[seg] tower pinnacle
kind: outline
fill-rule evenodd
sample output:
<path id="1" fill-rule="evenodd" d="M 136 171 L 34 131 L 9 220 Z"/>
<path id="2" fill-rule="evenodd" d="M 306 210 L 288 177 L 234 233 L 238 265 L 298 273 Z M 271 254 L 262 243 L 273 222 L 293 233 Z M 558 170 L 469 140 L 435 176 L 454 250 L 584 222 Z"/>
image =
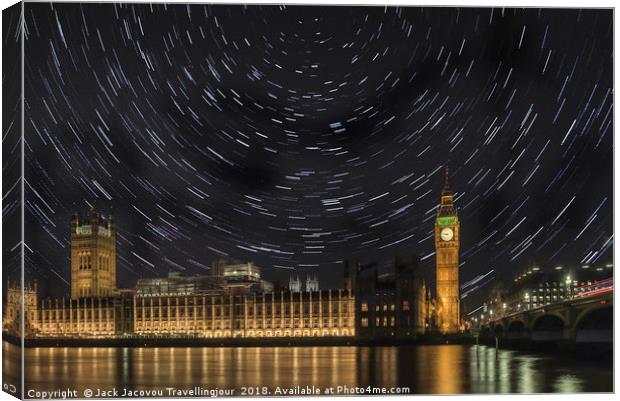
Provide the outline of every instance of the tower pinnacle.
<path id="1" fill-rule="evenodd" d="M 442 191 L 442 195 L 451 195 L 451 191 L 449 183 L 449 168 L 447 164 L 445 167 L 445 172 L 444 185 Z"/>

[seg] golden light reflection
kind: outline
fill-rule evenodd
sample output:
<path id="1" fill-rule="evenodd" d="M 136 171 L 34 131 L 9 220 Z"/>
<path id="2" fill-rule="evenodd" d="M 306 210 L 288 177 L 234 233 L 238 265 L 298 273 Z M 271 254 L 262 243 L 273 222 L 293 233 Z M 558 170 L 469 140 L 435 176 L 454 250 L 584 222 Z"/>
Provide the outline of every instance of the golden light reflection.
<path id="1" fill-rule="evenodd" d="M 494 348 L 482 347 L 476 352 L 474 347 L 441 345 L 408 347 L 322 347 L 208 348 L 140 348 L 134 349 L 112 348 L 84 348 L 26 349 L 27 369 L 26 384 L 46 391 L 67 386 L 83 390 L 96 386 L 102 388 L 123 387 L 160 388 L 164 386 L 182 387 L 198 383 L 204 387 L 259 386 L 315 386 L 322 387 L 343 385 L 352 386 L 409 386 L 413 392 L 427 394 L 572 392 L 587 391 L 612 391 L 611 385 L 600 384 L 600 372 L 608 372 L 595 367 L 584 368 L 578 363 L 557 363 L 555 359 L 502 350 L 496 359 Z M 16 373 L 7 363 L 6 355 L 19 356 L 11 349 L 4 349 L 5 359 L 3 363 L 5 373 Z"/>
<path id="2" fill-rule="evenodd" d="M 231 356 L 234 358 L 235 374 L 235 383 L 243 383 L 243 373 L 244 375 L 243 369 L 245 360 L 244 355 L 245 348 L 239 347 L 235 347 L 237 348 L 232 348 L 233 355 Z M 250 383 L 245 383 L 248 384 Z"/>
<path id="3" fill-rule="evenodd" d="M 318 350 L 317 347 L 312 347 L 311 350 L 312 369 L 311 374 L 312 382 L 316 382 L 319 372 L 318 354 Z"/>
<path id="4" fill-rule="evenodd" d="M 461 346 L 451 345 L 444 345 L 440 346 L 425 346 L 419 347 L 424 350 L 425 358 L 429 363 L 423 371 L 430 376 L 430 391 L 427 393 L 436 394 L 461 394 L 464 390 L 462 381 L 463 379 L 463 374 L 461 362 L 462 350 Z"/>
<path id="5" fill-rule="evenodd" d="M 292 372 L 293 382 L 296 383 L 299 381 L 298 374 L 299 376 L 299 348 L 295 347 L 293 350 L 292 357 Z"/>
<path id="6" fill-rule="evenodd" d="M 279 377 L 280 369 L 280 347 L 275 347 L 274 350 L 273 360 L 273 364 L 274 368 L 273 369 L 274 375 L 274 379 L 276 382 L 280 382 L 280 375 Z"/>
<path id="7" fill-rule="evenodd" d="M 263 348 L 261 347 L 255 347 L 257 348 L 253 348 L 251 353 L 255 354 L 254 361 L 254 367 L 256 374 L 255 382 L 257 386 L 258 385 L 263 382 L 262 377 L 263 370 L 262 366 L 263 356 Z"/>

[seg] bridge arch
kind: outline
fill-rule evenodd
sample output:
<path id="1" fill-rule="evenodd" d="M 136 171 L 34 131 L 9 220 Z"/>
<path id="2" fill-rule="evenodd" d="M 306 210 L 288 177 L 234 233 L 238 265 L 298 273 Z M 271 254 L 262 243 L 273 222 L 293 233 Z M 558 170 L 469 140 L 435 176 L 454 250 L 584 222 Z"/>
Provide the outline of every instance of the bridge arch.
<path id="1" fill-rule="evenodd" d="M 526 328 L 525 323 L 521 320 L 513 320 L 508 324 L 507 331 L 512 333 L 523 332 L 524 332 Z"/>
<path id="2" fill-rule="evenodd" d="M 566 325 L 566 321 L 564 316 L 558 313 L 551 312 L 547 312 L 534 317 L 531 322 L 531 328 L 532 330 L 544 328 L 548 328 L 563 329 Z"/>
<path id="3" fill-rule="evenodd" d="M 511 339 L 518 339 L 526 336 L 526 327 L 525 323 L 521 320 L 517 319 L 510 322 L 507 325 L 505 333 L 506 338 Z"/>
<path id="4" fill-rule="evenodd" d="M 496 323 L 493 327 L 493 335 L 497 337 L 503 336 L 504 332 L 504 326 L 500 323 Z"/>
<path id="5" fill-rule="evenodd" d="M 533 341 L 555 341 L 562 340 L 564 336 L 564 331 L 566 323 L 562 316 L 554 313 L 547 313 L 536 317 L 532 322 L 531 327 L 531 337 Z"/>
<path id="6" fill-rule="evenodd" d="M 600 304 L 596 306 L 585 310 L 580 313 L 575 320 L 574 328 L 574 338 L 577 343 L 613 343 L 613 306 L 610 304 Z"/>

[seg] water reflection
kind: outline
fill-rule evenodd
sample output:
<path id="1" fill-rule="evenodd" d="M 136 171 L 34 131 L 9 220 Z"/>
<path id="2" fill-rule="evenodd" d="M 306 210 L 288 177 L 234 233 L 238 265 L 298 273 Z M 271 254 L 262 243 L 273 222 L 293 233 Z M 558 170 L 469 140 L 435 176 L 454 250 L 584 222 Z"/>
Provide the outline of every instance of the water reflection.
<path id="1" fill-rule="evenodd" d="M 2 372 L 3 376 L 2 378 L 3 390 L 17 397 L 21 397 L 22 383 L 21 375 L 22 359 L 21 348 L 10 344 L 6 342 L 3 342 L 2 349 Z"/>
<path id="2" fill-rule="evenodd" d="M 307 347 L 215 348 L 31 348 L 26 350 L 26 389 L 53 390 L 65 387 L 75 388 L 80 392 L 86 388 L 126 388 L 138 390 L 157 389 L 164 387 L 191 388 L 196 385 L 212 388 L 239 388 L 243 386 L 291 387 L 298 386 L 315 386 L 382 387 L 407 386 L 416 394 L 502 393 L 575 392 L 612 392 L 612 367 L 571 360 L 558 361 L 552 357 L 519 353 L 480 346 L 441 345 L 437 346 L 374 347 Z M 19 355 L 19 348 L 3 343 L 5 382 L 14 371 L 6 355 Z"/>

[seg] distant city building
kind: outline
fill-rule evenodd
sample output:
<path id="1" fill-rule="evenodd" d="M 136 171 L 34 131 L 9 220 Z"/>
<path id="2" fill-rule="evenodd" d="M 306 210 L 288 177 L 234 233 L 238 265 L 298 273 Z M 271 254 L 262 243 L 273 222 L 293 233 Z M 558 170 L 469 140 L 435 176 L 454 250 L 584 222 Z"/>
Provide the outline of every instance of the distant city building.
<path id="1" fill-rule="evenodd" d="M 224 282 L 220 277 L 212 276 L 183 276 L 177 272 L 170 272 L 167 277 L 161 278 L 142 278 L 137 281 L 136 290 L 136 295 L 141 297 L 144 296 L 165 296 L 188 295 L 198 295 L 215 292 L 222 291 Z"/>
<path id="2" fill-rule="evenodd" d="M 210 273 L 213 276 L 223 276 L 224 268 L 229 262 L 225 259 L 217 259 L 212 262 L 211 266 Z"/>
<path id="3" fill-rule="evenodd" d="M 237 294 L 257 292 L 273 291 L 273 284 L 262 279 L 260 267 L 251 262 L 230 261 L 223 259 L 219 259 L 212 263 L 211 270 L 211 275 L 220 278 L 223 282 L 222 287 Z"/>
<path id="4" fill-rule="evenodd" d="M 608 264 L 603 266 L 596 266 L 585 265 L 572 269 L 559 266 L 550 267 L 545 269 L 535 266 L 524 272 L 516 278 L 514 290 L 508 300 L 508 305 L 521 304 L 523 309 L 532 309 L 578 296 L 599 281 L 612 277 L 613 273 L 613 264 Z"/>
<path id="5" fill-rule="evenodd" d="M 249 282 L 259 282 L 261 278 L 261 272 L 259 267 L 254 265 L 251 261 L 247 263 L 242 263 L 225 265 L 223 268 L 222 275 L 225 281 L 230 282 L 234 281 Z"/>
<path id="6" fill-rule="evenodd" d="M 600 292 L 613 289 L 613 264 L 590 265 L 586 264 L 578 267 L 569 267 L 557 265 L 543 267 L 531 262 L 528 267 L 514 278 L 513 285 L 508 289 L 496 288 L 492 289 L 488 299 L 484 304 L 481 312 L 503 316 L 520 311 L 533 309 L 575 298 L 588 295 L 594 292 Z"/>
<path id="7" fill-rule="evenodd" d="M 99 212 L 93 208 L 90 212 L 89 217 L 85 222 L 81 222 L 77 213 L 73 214 L 71 224 L 71 298 L 92 297 L 108 297 L 116 294 L 116 232 L 112 212 L 109 213 L 107 220 L 103 220 Z"/>

